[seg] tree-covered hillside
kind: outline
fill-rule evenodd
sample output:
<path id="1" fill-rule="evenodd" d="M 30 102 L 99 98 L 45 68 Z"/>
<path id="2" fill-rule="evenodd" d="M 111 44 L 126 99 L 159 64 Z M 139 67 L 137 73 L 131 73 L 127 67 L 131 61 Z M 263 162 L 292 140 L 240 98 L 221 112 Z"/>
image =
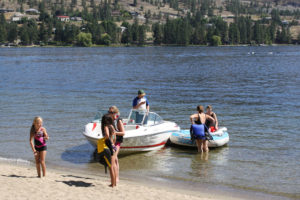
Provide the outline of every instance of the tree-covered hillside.
<path id="1" fill-rule="evenodd" d="M 83 46 L 121 44 L 128 45 L 161 44 L 174 45 L 235 45 L 246 44 L 250 45 L 267 44 L 287 44 L 300 42 L 300 11 L 295 1 L 289 0 L 282 1 L 236 0 L 116 0 L 4 0 L 0 6 L 0 44 L 5 45 L 74 45 Z"/>

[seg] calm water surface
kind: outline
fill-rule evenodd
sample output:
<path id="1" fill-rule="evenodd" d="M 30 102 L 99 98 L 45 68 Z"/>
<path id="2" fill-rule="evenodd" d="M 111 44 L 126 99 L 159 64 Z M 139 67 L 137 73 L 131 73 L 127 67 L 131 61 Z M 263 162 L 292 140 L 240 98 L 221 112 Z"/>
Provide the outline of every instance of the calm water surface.
<path id="1" fill-rule="evenodd" d="M 189 115 L 193 113 L 198 104 L 206 105 L 211 104 L 218 115 L 220 125 L 228 128 L 230 136 L 229 146 L 210 151 L 209 156 L 201 156 L 193 150 L 170 147 L 158 151 L 133 155 L 120 158 L 121 173 L 128 176 L 134 175 L 143 178 L 150 178 L 159 181 L 183 181 L 189 185 L 206 184 L 268 194 L 281 198 L 300 198 L 300 136 L 300 46 L 290 46 L 288 47 L 168 47 L 130 48 L 0 48 L 0 157 L 10 159 L 19 159 L 34 162 L 29 143 L 29 130 L 34 116 L 39 115 L 44 118 L 44 124 L 49 134 L 47 161 L 49 165 L 67 167 L 98 172 L 103 171 L 102 167 L 92 160 L 93 149 L 86 141 L 82 134 L 84 125 L 92 119 L 98 109 L 105 109 L 112 105 L 117 105 L 121 111 L 121 115 L 126 116 L 138 89 L 144 89 L 150 102 L 151 110 L 161 115 L 164 119 L 177 122 L 183 129 L 189 127 Z"/>

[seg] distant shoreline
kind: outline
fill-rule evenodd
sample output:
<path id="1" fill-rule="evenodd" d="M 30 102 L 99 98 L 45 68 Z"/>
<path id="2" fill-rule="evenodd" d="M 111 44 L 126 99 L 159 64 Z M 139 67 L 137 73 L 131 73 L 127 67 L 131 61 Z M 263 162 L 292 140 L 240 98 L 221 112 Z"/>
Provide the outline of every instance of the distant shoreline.
<path id="1" fill-rule="evenodd" d="M 221 45 L 217 46 L 203 45 L 169 45 L 165 44 L 161 45 L 153 45 L 155 44 L 149 45 L 151 44 L 143 45 L 129 45 L 121 44 L 118 44 L 114 45 L 108 45 L 110 46 L 104 45 L 93 45 L 89 47 L 78 46 L 74 45 L 68 45 L 64 46 L 60 45 L 27 45 L 5 46 L 0 46 L 0 48 L 89 48 L 108 47 L 117 47 L 115 48 L 122 47 L 261 47 L 280 46 L 299 46 L 296 44 L 278 44 L 264 45 L 266 44 L 260 45 L 250 45 L 246 44 L 232 45 Z"/>

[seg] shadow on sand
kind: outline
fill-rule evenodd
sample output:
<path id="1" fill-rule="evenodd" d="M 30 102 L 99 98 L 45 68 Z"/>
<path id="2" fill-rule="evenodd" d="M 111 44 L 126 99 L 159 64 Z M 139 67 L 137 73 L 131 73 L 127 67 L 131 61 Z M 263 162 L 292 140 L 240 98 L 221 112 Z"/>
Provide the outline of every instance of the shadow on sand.
<path id="1" fill-rule="evenodd" d="M 26 176 L 22 176 L 13 174 L 9 175 L 1 175 L 4 177 L 17 178 L 37 178 L 37 176 L 35 177 L 31 176 L 31 177 Z"/>
<path id="2" fill-rule="evenodd" d="M 78 187 L 93 187 L 95 186 L 91 183 L 89 183 L 82 181 L 75 181 L 71 180 L 69 181 L 55 181 L 57 182 L 61 182 L 71 187 L 73 186 Z"/>

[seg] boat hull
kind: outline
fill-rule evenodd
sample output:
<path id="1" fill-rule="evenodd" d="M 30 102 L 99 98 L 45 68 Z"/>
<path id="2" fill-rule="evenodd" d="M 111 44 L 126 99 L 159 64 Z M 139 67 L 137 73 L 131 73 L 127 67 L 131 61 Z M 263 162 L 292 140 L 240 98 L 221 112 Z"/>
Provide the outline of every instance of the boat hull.
<path id="1" fill-rule="evenodd" d="M 175 123 L 171 122 L 165 122 L 161 124 L 153 126 L 125 126 L 125 135 L 123 139 L 123 143 L 121 144 L 121 148 L 120 153 L 129 152 L 135 152 L 148 151 L 157 150 L 163 148 L 167 142 L 173 132 L 174 133 L 180 131 L 180 129 Z M 97 141 L 102 138 L 101 125 L 100 123 L 90 123 L 86 125 L 85 130 L 83 134 L 86 138 L 93 146 L 97 147 Z"/>
<path id="2" fill-rule="evenodd" d="M 188 130 L 180 130 L 182 131 L 174 132 L 170 137 L 170 139 L 171 143 L 182 146 L 193 147 L 197 147 L 195 140 L 193 141 L 191 140 L 190 135 L 190 131 Z M 211 147 L 220 147 L 226 145 L 229 141 L 229 135 L 226 128 L 224 127 L 222 128 L 221 128 L 217 131 L 213 133 L 212 134 L 213 140 L 209 140 L 208 142 L 208 146 Z"/>

